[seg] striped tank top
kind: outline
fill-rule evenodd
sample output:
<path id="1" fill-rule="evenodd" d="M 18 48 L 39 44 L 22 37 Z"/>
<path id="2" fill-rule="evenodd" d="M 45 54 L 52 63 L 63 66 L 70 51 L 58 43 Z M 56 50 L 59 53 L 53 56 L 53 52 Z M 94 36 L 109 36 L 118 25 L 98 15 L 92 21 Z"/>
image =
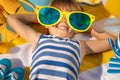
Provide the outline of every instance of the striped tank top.
<path id="1" fill-rule="evenodd" d="M 34 50 L 32 56 L 32 61 L 30 71 L 30 80 L 77 80 L 79 71 L 80 63 L 81 62 L 80 59 L 80 45 L 79 41 L 67 39 L 68 38 L 60 38 L 55 36 L 47 35 L 42 34 L 39 39 L 35 49 Z"/>

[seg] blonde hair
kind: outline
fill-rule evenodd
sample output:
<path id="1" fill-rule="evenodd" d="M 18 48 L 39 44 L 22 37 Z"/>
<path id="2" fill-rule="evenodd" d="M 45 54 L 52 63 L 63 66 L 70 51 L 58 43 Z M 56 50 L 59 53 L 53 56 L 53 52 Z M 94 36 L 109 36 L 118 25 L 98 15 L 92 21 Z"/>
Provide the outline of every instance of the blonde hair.
<path id="1" fill-rule="evenodd" d="M 79 5 L 81 4 L 79 4 L 74 0 L 52 0 L 50 4 L 50 6 L 56 7 L 57 8 L 61 10 L 74 11 L 83 11 L 83 8 Z"/>

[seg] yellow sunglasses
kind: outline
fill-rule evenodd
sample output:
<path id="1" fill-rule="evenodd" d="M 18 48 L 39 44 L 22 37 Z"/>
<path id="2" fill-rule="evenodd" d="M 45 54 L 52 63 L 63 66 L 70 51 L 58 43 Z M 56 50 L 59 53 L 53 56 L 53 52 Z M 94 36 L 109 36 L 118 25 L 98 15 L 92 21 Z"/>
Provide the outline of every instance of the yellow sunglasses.
<path id="1" fill-rule="evenodd" d="M 84 12 L 78 11 L 68 12 L 64 12 L 54 7 L 48 6 L 37 6 L 35 10 L 36 14 L 37 14 L 37 18 L 40 24 L 44 26 L 52 26 L 58 24 L 61 20 L 63 16 L 63 15 L 67 15 L 66 16 L 67 23 L 70 27 L 71 28 L 76 31 L 80 32 L 84 32 L 88 30 L 90 27 L 92 23 L 95 19 L 95 16 L 92 15 Z"/>

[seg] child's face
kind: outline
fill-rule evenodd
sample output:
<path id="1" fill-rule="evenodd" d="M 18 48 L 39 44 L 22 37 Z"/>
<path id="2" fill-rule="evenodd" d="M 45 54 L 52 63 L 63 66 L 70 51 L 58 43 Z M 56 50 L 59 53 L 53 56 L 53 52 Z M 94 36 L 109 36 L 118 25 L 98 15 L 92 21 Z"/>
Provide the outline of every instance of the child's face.
<path id="1" fill-rule="evenodd" d="M 66 21 L 66 19 L 65 15 L 64 15 L 59 23 L 56 25 L 48 27 L 49 32 L 51 35 L 55 35 L 59 37 L 66 38 L 67 37 L 71 38 L 75 33 L 75 31 L 71 29 L 68 25 Z"/>
<path id="2" fill-rule="evenodd" d="M 76 32 L 77 31 L 75 31 L 71 28 L 70 27 L 68 24 L 66 17 L 67 14 L 64 14 L 62 17 L 62 18 L 59 23 L 53 26 L 49 26 L 50 27 L 47 26 L 45 27 L 48 27 L 49 33 L 49 34 L 57 36 L 63 38 L 72 38 Z M 68 6 L 63 5 L 59 6 L 54 5 L 56 6 L 52 6 L 55 7 L 60 10 L 64 12 L 70 12 L 77 11 L 80 9 L 76 8 L 76 5 L 75 7 L 67 5 Z"/>
<path id="3" fill-rule="evenodd" d="M 74 30 L 70 28 L 68 24 L 67 25 L 66 15 L 63 15 L 63 16 L 60 22 L 57 24 L 53 26 L 48 27 L 48 29 L 50 34 L 53 35 L 63 38 L 72 38 L 74 36 L 75 32 Z M 65 9 L 62 8 L 61 11 L 66 12 L 72 12 Z"/>

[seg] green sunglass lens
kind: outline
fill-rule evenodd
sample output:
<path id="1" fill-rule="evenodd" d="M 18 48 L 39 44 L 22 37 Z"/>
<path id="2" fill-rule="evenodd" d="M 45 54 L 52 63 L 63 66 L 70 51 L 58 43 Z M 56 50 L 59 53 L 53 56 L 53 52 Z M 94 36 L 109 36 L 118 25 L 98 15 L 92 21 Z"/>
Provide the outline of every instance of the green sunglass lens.
<path id="1" fill-rule="evenodd" d="M 48 25 L 55 24 L 53 23 L 57 22 L 60 16 L 60 12 L 55 9 L 51 8 L 42 8 L 41 10 L 40 8 L 39 15 L 39 19 L 41 22 L 42 23 Z"/>
<path id="2" fill-rule="evenodd" d="M 90 17 L 87 15 L 83 13 L 74 13 L 70 15 L 69 19 L 70 23 L 75 29 L 79 30 L 83 30 L 87 29 L 90 24 Z"/>

